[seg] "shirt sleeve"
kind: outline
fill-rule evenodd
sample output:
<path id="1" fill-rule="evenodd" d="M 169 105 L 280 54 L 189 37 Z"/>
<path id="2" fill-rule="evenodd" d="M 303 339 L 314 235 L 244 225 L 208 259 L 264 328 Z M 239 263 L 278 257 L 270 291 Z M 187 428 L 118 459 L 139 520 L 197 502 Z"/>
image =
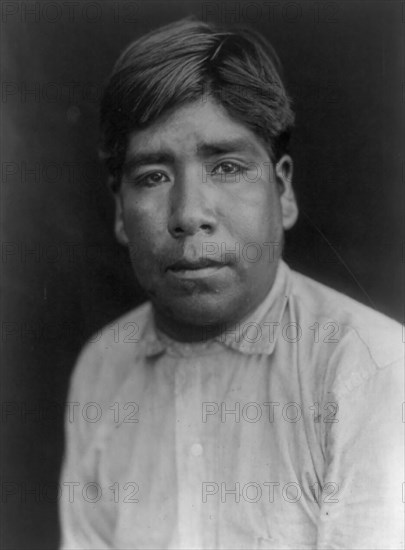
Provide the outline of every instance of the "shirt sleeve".
<path id="1" fill-rule="evenodd" d="M 72 377 L 65 418 L 65 453 L 60 480 L 60 488 L 59 513 L 61 529 L 60 550 L 95 549 L 99 550 L 112 548 L 111 539 L 114 528 L 114 509 L 108 496 L 108 491 L 100 482 L 98 475 L 99 446 L 102 429 L 102 406 L 97 389 L 97 379 L 101 362 L 94 345 L 88 345 L 81 354 Z"/>
<path id="2" fill-rule="evenodd" d="M 403 549 L 404 533 L 404 508 L 402 492 L 404 473 L 404 424 L 402 418 L 402 405 L 404 398 L 403 359 L 382 368 L 375 366 L 366 374 L 353 376 L 336 400 L 338 407 L 335 418 L 329 418 L 330 422 L 325 425 L 326 449 L 326 464 L 318 529 L 317 549 Z"/>

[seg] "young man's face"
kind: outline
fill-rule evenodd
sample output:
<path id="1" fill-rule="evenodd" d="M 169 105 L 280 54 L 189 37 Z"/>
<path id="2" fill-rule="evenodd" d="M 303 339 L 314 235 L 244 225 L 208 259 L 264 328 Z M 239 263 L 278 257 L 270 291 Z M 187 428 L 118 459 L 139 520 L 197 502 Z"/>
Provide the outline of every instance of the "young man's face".
<path id="1" fill-rule="evenodd" d="M 163 329 L 180 339 L 188 339 L 194 329 L 209 326 L 212 334 L 242 319 L 258 306 L 272 286 L 281 252 L 283 231 L 294 224 L 297 212 L 294 196 L 291 187 L 291 159 L 285 155 L 274 167 L 267 146 L 250 129 L 230 117 L 222 106 L 211 100 L 203 100 L 175 109 L 145 129 L 135 132 L 130 136 L 120 190 L 117 195 L 116 232 L 120 242 L 128 244 L 135 274 L 153 302 L 158 322 Z"/>

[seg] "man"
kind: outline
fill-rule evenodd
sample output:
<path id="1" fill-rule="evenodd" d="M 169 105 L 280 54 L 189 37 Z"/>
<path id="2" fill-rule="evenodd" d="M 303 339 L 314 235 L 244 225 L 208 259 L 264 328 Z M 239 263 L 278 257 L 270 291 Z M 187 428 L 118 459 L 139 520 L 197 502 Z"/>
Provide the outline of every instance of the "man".
<path id="1" fill-rule="evenodd" d="M 110 172 L 116 204 L 116 236 L 129 250 L 135 274 L 151 300 L 117 321 L 115 334 L 106 330 L 83 350 L 73 377 L 67 421 L 67 451 L 62 478 L 63 486 L 61 509 L 64 548 L 307 548 L 400 548 L 403 540 L 402 507 L 403 447 L 401 410 L 403 398 L 403 349 L 400 325 L 343 295 L 290 270 L 281 258 L 283 235 L 297 220 L 297 207 L 292 186 L 292 160 L 288 154 L 288 140 L 294 118 L 274 51 L 262 38 L 249 31 L 222 31 L 204 23 L 188 20 L 152 32 L 129 46 L 116 63 L 102 101 L 103 154 Z"/>

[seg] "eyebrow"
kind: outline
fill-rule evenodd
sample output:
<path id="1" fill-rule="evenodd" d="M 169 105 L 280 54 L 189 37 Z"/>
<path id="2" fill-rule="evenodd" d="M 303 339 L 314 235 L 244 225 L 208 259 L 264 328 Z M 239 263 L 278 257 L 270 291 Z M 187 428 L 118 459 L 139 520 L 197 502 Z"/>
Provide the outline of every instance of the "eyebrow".
<path id="1" fill-rule="evenodd" d="M 249 139 L 241 138 L 208 142 L 200 141 L 197 145 L 197 154 L 200 158 L 204 158 L 238 152 L 258 153 L 257 149 Z M 123 173 L 126 174 L 141 167 L 156 164 L 175 164 L 176 159 L 173 152 L 167 151 L 145 152 L 131 154 L 129 158 L 124 162 L 123 169 Z"/>
<path id="2" fill-rule="evenodd" d="M 141 167 L 150 165 L 155 164 L 174 164 L 175 160 L 173 153 L 161 151 L 163 152 L 149 152 L 132 154 L 128 159 L 126 159 L 123 165 L 123 173 L 127 174 L 134 170 Z"/>
<path id="3" fill-rule="evenodd" d="M 197 151 L 199 155 L 203 157 L 220 155 L 233 152 L 241 152 L 258 153 L 258 150 L 250 140 L 245 138 L 235 138 L 237 139 L 222 140 L 215 142 L 202 142 L 198 143 L 197 147 Z"/>

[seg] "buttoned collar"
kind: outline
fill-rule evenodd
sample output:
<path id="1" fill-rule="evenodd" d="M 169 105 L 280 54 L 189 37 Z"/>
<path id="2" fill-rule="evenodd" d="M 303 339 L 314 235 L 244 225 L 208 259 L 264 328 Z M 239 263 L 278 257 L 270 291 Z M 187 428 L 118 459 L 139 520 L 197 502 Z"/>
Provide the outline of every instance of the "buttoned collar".
<path id="1" fill-rule="evenodd" d="M 289 267 L 280 259 L 273 285 L 263 302 L 244 320 L 236 323 L 214 338 L 209 338 L 209 331 L 207 327 L 207 338 L 202 342 L 185 343 L 174 340 L 156 327 L 153 316 L 153 309 L 151 308 L 143 340 L 143 353 L 148 357 L 164 353 L 185 357 L 189 356 L 213 354 L 218 352 L 225 346 L 245 354 L 263 354 L 272 355 L 280 330 L 281 320 L 288 300 L 291 284 L 291 275 Z"/>

